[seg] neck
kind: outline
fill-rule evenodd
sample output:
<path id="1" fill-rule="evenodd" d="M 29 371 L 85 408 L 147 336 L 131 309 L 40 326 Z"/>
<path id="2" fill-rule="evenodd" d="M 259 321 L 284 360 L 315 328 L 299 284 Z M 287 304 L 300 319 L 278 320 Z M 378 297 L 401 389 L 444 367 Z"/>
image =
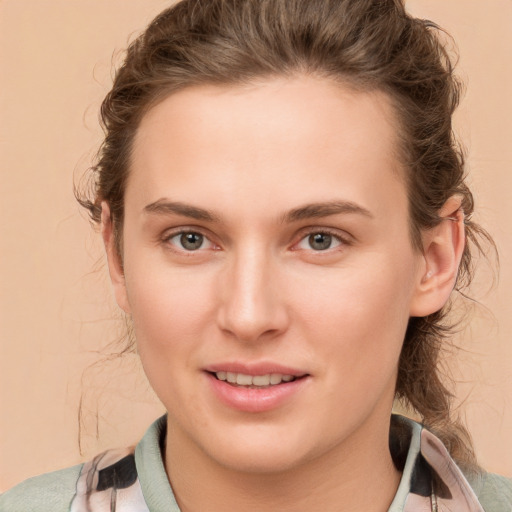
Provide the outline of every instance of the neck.
<path id="1" fill-rule="evenodd" d="M 297 512 L 320 510 L 327 512 L 352 512 L 364 510 L 368 512 L 383 512 L 388 510 L 399 484 L 400 474 L 394 467 L 389 450 L 388 429 L 380 429 L 380 435 L 360 431 L 341 445 L 334 447 L 327 453 L 313 460 L 306 461 L 289 470 L 270 473 L 260 473 L 244 472 L 220 465 L 189 440 L 182 436 L 178 428 L 171 427 L 166 449 L 166 468 L 181 512 L 196 512 L 200 510 L 218 512 L 227 510 Z"/>

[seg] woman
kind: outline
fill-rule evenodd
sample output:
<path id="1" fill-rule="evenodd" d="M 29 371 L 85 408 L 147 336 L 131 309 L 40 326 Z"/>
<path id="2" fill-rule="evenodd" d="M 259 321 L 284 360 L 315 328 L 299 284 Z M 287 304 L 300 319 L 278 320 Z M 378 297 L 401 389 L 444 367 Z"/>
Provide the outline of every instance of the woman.
<path id="1" fill-rule="evenodd" d="M 101 228 L 117 303 L 132 318 L 137 348 L 150 383 L 169 413 L 152 426 L 135 450 L 110 451 L 81 466 L 32 480 L 3 495 L 2 510 L 258 510 L 414 511 L 419 510 L 509 510 L 512 505 L 511 482 L 479 470 L 464 428 L 449 417 L 450 398 L 437 372 L 439 349 L 449 330 L 445 319 L 451 291 L 470 280 L 471 245 L 482 230 L 470 220 L 474 201 L 464 181 L 462 157 L 452 137 L 451 116 L 458 102 L 458 84 L 432 24 L 408 17 L 399 0 L 289 0 L 185 0 L 160 15 L 132 45 L 101 110 L 106 134 L 95 171 L 97 184 L 94 198 L 80 200 Z M 390 413 L 395 397 L 417 411 L 426 427 Z"/>

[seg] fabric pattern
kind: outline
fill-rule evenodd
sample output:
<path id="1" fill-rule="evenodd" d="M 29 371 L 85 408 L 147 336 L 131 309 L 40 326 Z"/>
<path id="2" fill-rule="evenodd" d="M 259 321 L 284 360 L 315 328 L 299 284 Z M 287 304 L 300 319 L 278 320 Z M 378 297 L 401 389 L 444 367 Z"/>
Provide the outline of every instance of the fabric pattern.
<path id="1" fill-rule="evenodd" d="M 76 494 L 71 504 L 70 512 L 94 512 L 98 511 L 121 512 L 150 512 L 143 496 L 135 464 L 134 447 L 120 450 L 109 450 L 97 456 L 91 461 L 84 464 L 77 482 Z"/>
<path id="2" fill-rule="evenodd" d="M 388 512 L 484 512 L 472 488 L 439 439 L 420 425 L 406 418 L 394 415 L 391 422 L 390 441 L 390 448 L 395 465 L 403 472 L 397 494 Z M 133 447 L 122 450 L 112 450 L 105 452 L 83 466 L 76 487 L 76 493 L 71 504 L 70 512 L 151 512 L 144 499 L 136 467 Z M 166 435 L 163 430 L 160 435 Z"/>

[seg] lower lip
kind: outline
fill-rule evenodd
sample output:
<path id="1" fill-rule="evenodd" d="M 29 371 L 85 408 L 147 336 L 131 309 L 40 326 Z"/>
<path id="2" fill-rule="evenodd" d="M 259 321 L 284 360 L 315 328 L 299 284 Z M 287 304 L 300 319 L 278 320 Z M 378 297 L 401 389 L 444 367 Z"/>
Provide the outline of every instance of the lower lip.
<path id="1" fill-rule="evenodd" d="M 213 375 L 207 372 L 208 379 L 215 395 L 222 402 L 230 407 L 241 411 L 254 413 L 270 411 L 284 405 L 295 397 L 304 386 L 309 379 L 307 376 L 293 381 L 262 388 L 248 388 L 241 386 L 235 386 L 218 379 Z"/>

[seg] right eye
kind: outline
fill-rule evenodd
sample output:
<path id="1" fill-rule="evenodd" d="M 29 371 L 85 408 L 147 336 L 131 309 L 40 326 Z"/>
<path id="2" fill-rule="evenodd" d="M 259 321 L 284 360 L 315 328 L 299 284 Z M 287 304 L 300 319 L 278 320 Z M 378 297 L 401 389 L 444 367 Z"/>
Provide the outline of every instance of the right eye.
<path id="1" fill-rule="evenodd" d="M 189 252 L 212 249 L 216 246 L 206 237 L 200 233 L 192 231 L 182 231 L 171 235 L 166 238 L 166 242 L 174 246 L 176 249 Z"/>

